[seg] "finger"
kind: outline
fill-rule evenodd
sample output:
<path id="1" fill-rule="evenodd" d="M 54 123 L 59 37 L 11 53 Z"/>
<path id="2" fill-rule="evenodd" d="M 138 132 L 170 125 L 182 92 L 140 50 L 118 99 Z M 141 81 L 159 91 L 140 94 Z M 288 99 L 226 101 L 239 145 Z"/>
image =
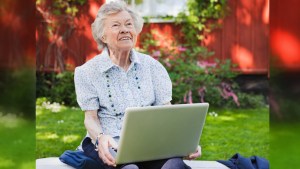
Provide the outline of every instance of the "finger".
<path id="1" fill-rule="evenodd" d="M 199 146 L 197 146 L 196 151 L 195 153 L 191 153 L 188 157 L 190 159 L 194 159 L 201 156 L 201 147 Z"/>
<path id="2" fill-rule="evenodd" d="M 116 141 L 112 138 L 109 140 L 109 146 L 113 148 L 114 149 L 118 149 L 118 145 Z"/>
<path id="3" fill-rule="evenodd" d="M 107 166 L 112 166 L 116 167 L 116 166 L 115 162 L 111 162 L 106 156 L 104 152 L 102 155 L 101 153 L 101 158 L 104 164 L 109 165 Z M 100 155 L 99 154 L 99 156 L 100 156 Z"/>
<path id="4" fill-rule="evenodd" d="M 104 147 L 102 147 L 103 153 L 102 151 L 103 155 L 103 157 L 104 155 L 107 160 L 107 163 L 110 164 L 115 164 L 115 160 L 111 154 L 110 153 L 108 147 L 108 143 L 105 147 L 105 145 L 101 145 Z"/>
<path id="5" fill-rule="evenodd" d="M 198 145 L 197 150 L 199 152 L 201 152 L 201 147 L 202 146 Z"/>
<path id="6" fill-rule="evenodd" d="M 104 155 L 101 149 L 99 149 L 98 153 L 99 157 L 103 162 L 103 163 L 107 164 L 107 160 L 108 161 L 106 157 Z"/>
<path id="7" fill-rule="evenodd" d="M 202 154 L 202 150 L 200 144 L 197 148 L 197 153 L 198 151 L 200 157 Z"/>
<path id="8" fill-rule="evenodd" d="M 115 165 L 115 161 L 113 157 L 111 155 L 108 150 L 108 143 L 105 144 L 105 141 L 101 143 L 98 148 L 98 152 L 99 156 L 105 164 L 113 166 Z"/>
<path id="9" fill-rule="evenodd" d="M 199 152 L 195 152 L 197 153 L 190 154 L 188 158 L 190 159 L 194 159 L 200 156 L 200 153 Z"/>
<path id="10" fill-rule="evenodd" d="M 115 163 L 115 159 L 114 158 L 110 153 L 111 152 L 104 152 L 104 154 L 108 161 L 113 164 Z"/>

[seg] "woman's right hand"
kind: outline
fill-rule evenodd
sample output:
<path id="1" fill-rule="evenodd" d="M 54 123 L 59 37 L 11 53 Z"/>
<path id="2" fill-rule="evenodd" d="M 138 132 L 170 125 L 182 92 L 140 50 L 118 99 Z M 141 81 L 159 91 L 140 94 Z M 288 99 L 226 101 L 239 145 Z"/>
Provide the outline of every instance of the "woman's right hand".
<path id="1" fill-rule="evenodd" d="M 101 135 L 98 139 L 98 154 L 100 158 L 101 158 L 103 162 L 109 166 L 112 166 L 116 167 L 116 163 L 114 158 L 109 151 L 109 147 L 111 147 L 115 149 L 117 149 L 117 144 L 115 140 L 109 135 Z"/>

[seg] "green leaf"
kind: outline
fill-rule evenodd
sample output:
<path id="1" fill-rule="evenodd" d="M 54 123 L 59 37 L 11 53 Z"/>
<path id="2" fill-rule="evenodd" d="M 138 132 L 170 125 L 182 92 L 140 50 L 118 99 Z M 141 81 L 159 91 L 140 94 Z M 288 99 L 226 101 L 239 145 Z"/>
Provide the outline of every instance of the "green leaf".
<path id="1" fill-rule="evenodd" d="M 56 15 L 61 15 L 61 11 L 57 9 L 55 9 L 54 11 L 53 9 L 53 14 Z"/>

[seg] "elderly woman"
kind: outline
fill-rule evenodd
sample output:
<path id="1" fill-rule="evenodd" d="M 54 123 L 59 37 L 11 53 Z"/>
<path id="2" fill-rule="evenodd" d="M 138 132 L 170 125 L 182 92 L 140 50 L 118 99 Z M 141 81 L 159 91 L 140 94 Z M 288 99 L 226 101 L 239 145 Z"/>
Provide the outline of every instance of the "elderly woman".
<path id="1" fill-rule="evenodd" d="M 136 43 L 138 34 L 141 32 L 143 25 L 143 19 L 132 10 L 126 6 L 125 2 L 121 1 L 115 1 L 102 5 L 92 26 L 92 34 L 99 47 L 103 52 L 75 70 L 75 85 L 78 104 L 85 113 L 84 123 L 87 130 L 87 135 L 78 149 L 84 152 L 84 154 L 99 161 L 103 164 L 100 168 L 120 168 L 125 169 L 148 168 L 165 168 L 180 169 L 188 168 L 181 158 L 176 158 L 130 164 L 120 166 L 116 166 L 115 161 L 109 150 L 110 147 L 117 149 L 125 109 L 128 107 L 138 107 L 170 104 L 172 97 L 172 85 L 168 74 L 164 67 L 157 61 L 149 56 L 138 52 L 133 49 Z M 201 150 L 199 146 L 195 153 L 191 154 L 187 159 L 193 159 L 200 156 Z M 92 146 L 97 148 L 91 148 Z"/>

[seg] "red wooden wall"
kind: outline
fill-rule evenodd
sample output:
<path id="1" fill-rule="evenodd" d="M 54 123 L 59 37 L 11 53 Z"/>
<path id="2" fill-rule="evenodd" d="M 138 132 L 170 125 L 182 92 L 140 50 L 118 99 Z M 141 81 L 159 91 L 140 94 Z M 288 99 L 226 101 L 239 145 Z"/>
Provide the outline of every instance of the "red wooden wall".
<path id="1" fill-rule="evenodd" d="M 35 48 L 33 48 L 35 43 L 35 39 L 33 33 L 27 33 L 35 29 L 35 20 L 31 18 L 34 16 L 35 4 L 34 0 L 23 1 L 1 0 L 0 3 L 0 68 L 17 69 L 25 67 L 34 67 L 35 63 Z"/>
<path id="2" fill-rule="evenodd" d="M 223 27 L 206 36 L 204 43 L 210 49 L 216 52 L 215 53 L 214 58 L 225 59 L 230 59 L 239 66 L 234 70 L 240 71 L 246 74 L 267 74 L 269 70 L 269 0 L 229 0 L 230 12 L 228 16 L 223 21 Z M 75 19 L 78 27 L 67 42 L 63 49 L 64 62 L 68 64 L 70 69 L 82 64 L 86 61 L 95 56 L 100 51 L 97 51 L 96 44 L 91 35 L 90 25 L 92 22 L 100 5 L 105 1 L 101 2 L 94 0 L 89 0 L 88 5 L 84 6 L 80 11 L 79 17 Z M 39 49 L 37 53 L 37 69 L 44 71 L 58 71 L 58 65 L 57 58 L 53 55 L 45 57 L 45 53 L 49 44 L 49 43 L 43 33 L 46 27 L 41 17 L 37 16 L 37 48 Z M 166 47 L 172 43 L 174 36 L 179 33 L 178 25 L 176 26 L 172 23 L 153 23 L 143 29 L 142 33 L 152 30 L 156 30 L 156 37 L 162 47 Z"/>
<path id="3" fill-rule="evenodd" d="M 215 57 L 222 59 L 231 59 L 233 63 L 238 65 L 235 70 L 240 71 L 244 73 L 259 74 L 263 74 L 268 73 L 269 69 L 269 0 L 229 0 L 229 5 L 231 10 L 229 14 L 223 22 L 223 25 L 221 29 L 217 30 L 212 34 L 205 40 L 207 46 L 211 49 L 216 52 Z"/>
<path id="4" fill-rule="evenodd" d="M 270 30 L 270 42 L 272 57 L 272 61 L 274 68 L 279 68 L 286 71 L 292 71 L 299 72 L 300 68 L 300 9 L 299 11 L 300 1 L 298 0 L 292 0 L 288 1 L 278 0 L 272 0 L 270 7 L 270 16 L 271 14 L 270 21 L 271 25 Z"/>

